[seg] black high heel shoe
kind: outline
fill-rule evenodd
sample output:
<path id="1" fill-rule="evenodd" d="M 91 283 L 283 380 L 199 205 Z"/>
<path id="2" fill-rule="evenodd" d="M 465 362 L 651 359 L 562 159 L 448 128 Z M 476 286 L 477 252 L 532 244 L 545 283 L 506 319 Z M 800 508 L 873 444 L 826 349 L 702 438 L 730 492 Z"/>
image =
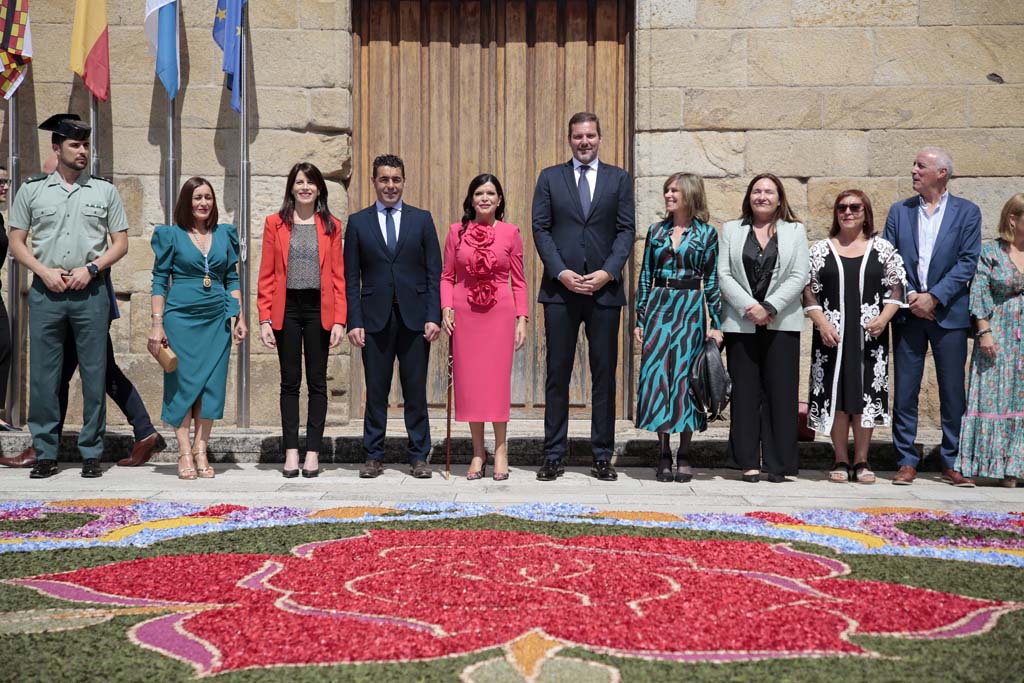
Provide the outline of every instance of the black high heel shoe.
<path id="1" fill-rule="evenodd" d="M 672 471 L 673 459 L 671 453 L 666 453 L 664 452 L 660 454 L 659 462 L 656 471 L 656 480 L 660 482 L 671 482 L 675 479 Z"/>
<path id="2" fill-rule="evenodd" d="M 306 469 L 304 466 L 301 470 L 301 474 L 303 478 L 314 478 L 318 476 L 320 472 L 319 461 L 317 461 L 317 467 L 314 469 Z"/>
<path id="3" fill-rule="evenodd" d="M 691 481 L 693 477 L 693 474 L 687 458 L 677 454 L 677 460 L 674 481 L 680 483 L 687 483 Z"/>

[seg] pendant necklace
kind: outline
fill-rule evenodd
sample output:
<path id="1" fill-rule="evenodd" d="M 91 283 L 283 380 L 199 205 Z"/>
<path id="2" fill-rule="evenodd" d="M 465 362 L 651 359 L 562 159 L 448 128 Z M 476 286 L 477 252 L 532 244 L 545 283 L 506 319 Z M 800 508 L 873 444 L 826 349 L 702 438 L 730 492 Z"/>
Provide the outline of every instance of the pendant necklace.
<path id="1" fill-rule="evenodd" d="M 204 262 L 204 276 L 202 282 L 204 288 L 209 289 L 212 285 L 212 280 L 210 275 L 208 259 L 209 245 L 205 251 L 194 228 L 190 233 L 190 234 L 197 248 L 203 256 Z M 211 244 L 212 242 L 212 233 L 211 235 Z"/>

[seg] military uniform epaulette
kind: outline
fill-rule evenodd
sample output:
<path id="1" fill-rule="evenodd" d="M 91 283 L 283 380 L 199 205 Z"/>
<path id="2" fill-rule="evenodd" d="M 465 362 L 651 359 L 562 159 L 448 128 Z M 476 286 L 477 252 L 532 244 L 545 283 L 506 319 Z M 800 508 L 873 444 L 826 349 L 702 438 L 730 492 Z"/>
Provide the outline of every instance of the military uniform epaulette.
<path id="1" fill-rule="evenodd" d="M 112 179 L 105 177 L 96 175 L 92 175 L 89 177 L 99 180 L 104 181 L 110 184 L 114 184 L 113 183 Z"/>
<path id="2" fill-rule="evenodd" d="M 25 180 L 24 183 L 30 183 L 39 181 L 49 177 L 49 174 L 42 173 L 30 177 Z"/>

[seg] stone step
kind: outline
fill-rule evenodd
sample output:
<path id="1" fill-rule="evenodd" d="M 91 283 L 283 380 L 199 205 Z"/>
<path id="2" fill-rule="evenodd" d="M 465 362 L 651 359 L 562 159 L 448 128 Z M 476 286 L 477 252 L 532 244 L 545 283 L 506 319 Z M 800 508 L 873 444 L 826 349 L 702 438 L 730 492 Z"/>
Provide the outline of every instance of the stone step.
<path id="1" fill-rule="evenodd" d="M 284 463 L 280 431 L 269 427 L 242 430 L 215 426 L 208 448 L 211 461 L 243 463 Z M 655 433 L 635 429 L 629 421 L 619 420 L 616 425 L 615 463 L 620 466 L 653 466 L 657 459 L 658 449 Z M 510 422 L 508 429 L 509 464 L 519 466 L 540 465 L 543 452 L 543 423 L 539 419 Z M 321 458 L 324 463 L 358 463 L 364 460 L 361 421 L 354 421 L 344 427 L 328 429 Z M 701 468 L 727 467 L 728 428 L 712 427 L 702 433 L 695 434 L 690 447 L 690 463 Z M 589 421 L 573 420 L 570 424 L 568 465 L 587 466 L 592 458 Z M 833 461 L 833 449 L 827 437 L 819 436 L 815 441 L 800 443 L 800 466 L 805 469 L 827 469 Z M 876 429 L 871 446 L 869 460 L 874 470 L 889 471 L 897 469 L 895 453 L 888 429 Z M 405 429 L 400 419 L 389 422 L 385 462 L 405 463 Z M 468 464 L 472 453 L 472 443 L 467 425 L 453 425 L 451 444 L 451 463 Z M 106 433 L 104 460 L 113 461 L 127 456 L 133 444 L 132 433 L 111 430 Z M 921 431 L 917 449 L 928 458 L 922 463 L 925 471 L 938 469 L 936 453 L 942 436 L 939 430 Z M 32 442 L 27 431 L 0 433 L 0 455 L 9 456 L 20 452 Z M 443 465 L 446 459 L 446 444 L 443 422 L 434 420 L 431 463 Z M 175 462 L 177 443 L 172 430 L 162 429 L 165 449 L 153 457 L 152 462 Z M 63 435 L 59 459 L 63 461 L 79 461 L 76 445 L 77 433 L 69 430 Z M 493 452 L 493 439 L 488 425 L 485 441 L 489 452 Z M 677 437 L 672 437 L 673 449 L 678 444 Z"/>

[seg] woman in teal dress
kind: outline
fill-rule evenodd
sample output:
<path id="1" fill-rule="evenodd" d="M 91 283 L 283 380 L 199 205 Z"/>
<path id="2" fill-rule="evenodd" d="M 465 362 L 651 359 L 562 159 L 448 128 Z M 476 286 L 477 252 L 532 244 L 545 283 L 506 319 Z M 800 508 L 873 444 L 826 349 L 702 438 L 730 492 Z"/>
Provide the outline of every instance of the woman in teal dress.
<path id="1" fill-rule="evenodd" d="M 184 183 L 174 209 L 175 226 L 156 226 L 151 242 L 155 255 L 152 292 L 152 325 L 148 343 L 149 352 L 156 356 L 162 346 L 169 346 L 179 359 L 176 372 L 165 373 L 162 419 L 174 427 L 179 447 L 178 474 L 181 479 L 212 478 L 215 472 L 208 462 L 207 447 L 213 421 L 223 417 L 226 383 L 232 335 L 231 317 L 235 317 L 234 336 L 238 342 L 247 336 L 247 327 L 240 315 L 238 236 L 234 225 L 217 223 L 218 213 L 215 195 L 211 184 L 203 178 L 193 177 Z M 190 439 L 190 426 L 195 422 L 195 434 Z"/>
<path id="2" fill-rule="evenodd" d="M 968 477 L 975 476 L 1001 478 L 1003 486 L 1014 487 L 1024 474 L 1024 193 L 1017 193 L 1007 202 L 1002 210 L 997 240 L 983 244 L 970 295 L 970 309 L 976 323 L 976 335 L 969 376 L 967 409 L 963 421 L 956 470 Z"/>
<path id="3" fill-rule="evenodd" d="M 720 347 L 724 338 L 720 329 L 721 297 L 717 282 L 718 233 L 709 223 L 702 178 L 691 174 L 677 173 L 667 179 L 663 187 L 667 218 L 649 227 L 640 272 L 636 309 L 638 322 L 633 334 L 642 348 L 635 426 L 658 433 L 660 452 L 657 480 L 687 482 L 693 478 L 687 455 L 692 432 L 706 430 L 706 416 L 697 410 L 690 393 L 690 371 L 695 360 L 703 350 L 705 339 L 714 339 Z M 669 440 L 672 433 L 681 433 L 674 474 Z"/>

